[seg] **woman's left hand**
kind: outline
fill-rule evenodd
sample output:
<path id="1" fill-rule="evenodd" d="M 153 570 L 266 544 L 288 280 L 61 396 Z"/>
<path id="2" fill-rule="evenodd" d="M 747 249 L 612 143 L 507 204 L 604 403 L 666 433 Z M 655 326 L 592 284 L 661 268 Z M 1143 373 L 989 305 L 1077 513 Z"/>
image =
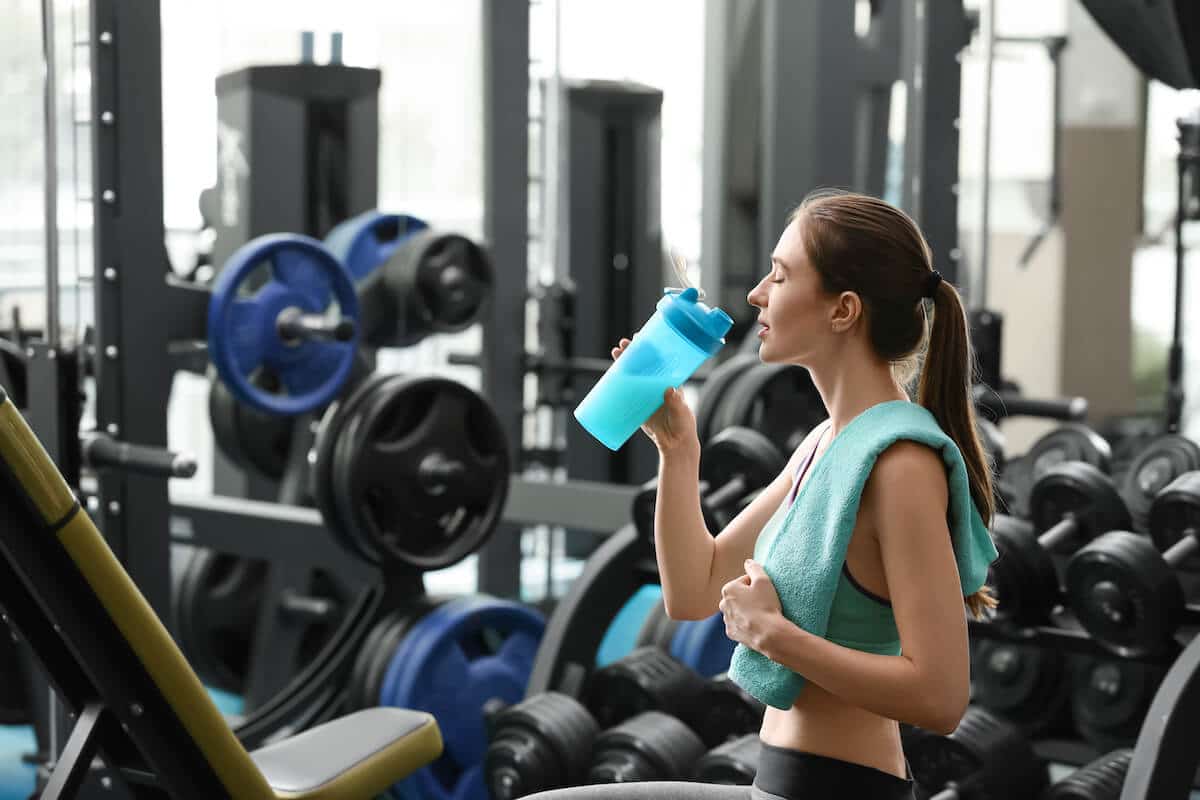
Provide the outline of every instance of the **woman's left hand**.
<path id="1" fill-rule="evenodd" d="M 779 598 L 773 583 L 759 563 L 749 559 L 745 563 L 746 573 L 724 585 L 719 608 L 724 618 L 727 637 L 761 653 L 765 639 L 773 624 L 782 613 Z"/>

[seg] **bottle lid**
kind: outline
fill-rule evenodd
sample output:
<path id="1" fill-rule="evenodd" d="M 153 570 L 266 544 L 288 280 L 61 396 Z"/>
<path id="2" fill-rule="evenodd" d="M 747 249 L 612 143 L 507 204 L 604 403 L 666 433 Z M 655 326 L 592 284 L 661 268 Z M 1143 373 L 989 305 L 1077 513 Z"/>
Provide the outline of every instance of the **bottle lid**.
<path id="1" fill-rule="evenodd" d="M 733 319 L 719 308 L 711 308 L 698 300 L 699 293 L 693 286 L 682 290 L 674 288 L 664 288 L 664 296 L 658 305 L 669 325 L 704 352 L 710 355 L 715 354 L 724 343 L 724 335 L 732 328 Z"/>

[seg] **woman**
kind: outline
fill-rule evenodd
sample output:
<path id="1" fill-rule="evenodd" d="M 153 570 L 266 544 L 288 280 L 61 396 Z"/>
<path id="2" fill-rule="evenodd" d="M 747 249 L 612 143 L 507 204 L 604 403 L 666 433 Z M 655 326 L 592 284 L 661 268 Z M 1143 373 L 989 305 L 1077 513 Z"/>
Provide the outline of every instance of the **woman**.
<path id="1" fill-rule="evenodd" d="M 699 442 L 694 417 L 678 390 L 668 390 L 663 405 L 642 428 L 660 451 L 655 537 L 666 611 L 673 619 L 701 619 L 721 610 L 729 638 L 804 677 L 807 685 L 788 709 L 768 707 L 760 733 L 763 749 L 753 788 L 665 782 L 560 789 L 567 797 L 712 798 L 912 798 L 912 782 L 901 746 L 898 720 L 945 735 L 955 730 L 969 700 L 969 664 L 965 604 L 976 617 L 996 602 L 984 587 L 964 599 L 948 520 L 948 469 L 938 451 L 915 441 L 899 439 L 879 454 L 862 487 L 829 623 L 846 622 L 877 638 L 852 647 L 807 632 L 783 616 L 777 589 L 753 554 L 807 480 L 834 439 L 863 412 L 910 399 L 905 387 L 927 342 L 917 398 L 960 454 L 977 514 L 984 523 L 993 516 L 991 470 L 976 432 L 970 389 L 972 359 L 964 310 L 957 291 L 932 270 L 929 246 L 912 220 L 888 203 L 863 195 L 823 192 L 809 196 L 793 214 L 772 255 L 770 272 L 747 296 L 758 312 L 761 361 L 806 366 L 830 414 L 797 448 L 785 470 L 714 539 L 705 528 L 698 499 Z M 932 300 L 933 322 L 928 329 L 925 301 Z M 624 338 L 612 352 L 618 358 L 630 341 Z"/>

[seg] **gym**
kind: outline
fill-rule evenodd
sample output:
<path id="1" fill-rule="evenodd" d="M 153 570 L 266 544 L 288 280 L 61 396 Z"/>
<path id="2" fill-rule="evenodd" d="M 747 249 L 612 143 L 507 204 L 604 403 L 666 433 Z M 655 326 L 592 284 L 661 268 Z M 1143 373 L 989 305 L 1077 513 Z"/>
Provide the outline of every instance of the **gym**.
<path id="1" fill-rule="evenodd" d="M 1200 233 L 1200 14 L 1189 0 L 491 0 L 318 3 L 10 0 L 0 30 L 5 106 L 0 135 L 0 799 L 482 800 L 527 797 L 783 797 L 880 796 L 817 769 L 869 771 L 908 798 L 1200 799 L 1200 435 L 1199 280 L 1188 270 Z M 950 530 L 967 618 L 939 635 L 961 659 L 962 705 L 906 675 L 952 675 L 930 662 L 882 531 L 800 542 L 800 510 L 850 490 L 852 530 L 889 493 L 852 474 L 856 422 L 879 386 L 844 366 L 880 339 L 886 299 L 854 281 L 832 287 L 814 227 L 849 197 L 916 231 L 921 280 L 898 290 L 919 333 L 877 372 L 938 430 L 925 449 L 944 453 Z M 960 388 L 956 427 L 931 375 L 949 320 L 960 319 L 968 360 L 938 372 Z M 957 510 L 983 484 L 991 489 L 981 563 L 964 560 Z M 806 685 L 795 702 L 778 703 L 753 678 L 754 657 Z M 797 574 L 829 587 L 820 610 L 797 608 Z M 751 554 L 760 563 L 715 584 L 720 552 Z M 825 556 L 803 571 L 779 551 L 802 542 Z M 874 652 L 835 622 L 891 632 Z M 746 633 L 768 615 L 791 634 Z"/>

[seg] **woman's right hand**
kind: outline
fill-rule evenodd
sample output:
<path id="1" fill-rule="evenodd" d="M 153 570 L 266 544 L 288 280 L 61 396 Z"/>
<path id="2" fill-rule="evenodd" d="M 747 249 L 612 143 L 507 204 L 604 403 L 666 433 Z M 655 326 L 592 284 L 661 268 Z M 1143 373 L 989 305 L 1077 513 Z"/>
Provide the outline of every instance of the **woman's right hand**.
<path id="1" fill-rule="evenodd" d="M 692 411 L 685 401 L 681 390 L 677 388 L 669 388 L 665 390 L 663 404 L 641 425 L 641 429 L 651 440 L 662 454 L 672 452 L 682 447 L 692 447 L 699 448 L 696 419 Z M 627 349 L 632 340 L 623 337 L 611 352 L 612 357 L 615 361 Z"/>

